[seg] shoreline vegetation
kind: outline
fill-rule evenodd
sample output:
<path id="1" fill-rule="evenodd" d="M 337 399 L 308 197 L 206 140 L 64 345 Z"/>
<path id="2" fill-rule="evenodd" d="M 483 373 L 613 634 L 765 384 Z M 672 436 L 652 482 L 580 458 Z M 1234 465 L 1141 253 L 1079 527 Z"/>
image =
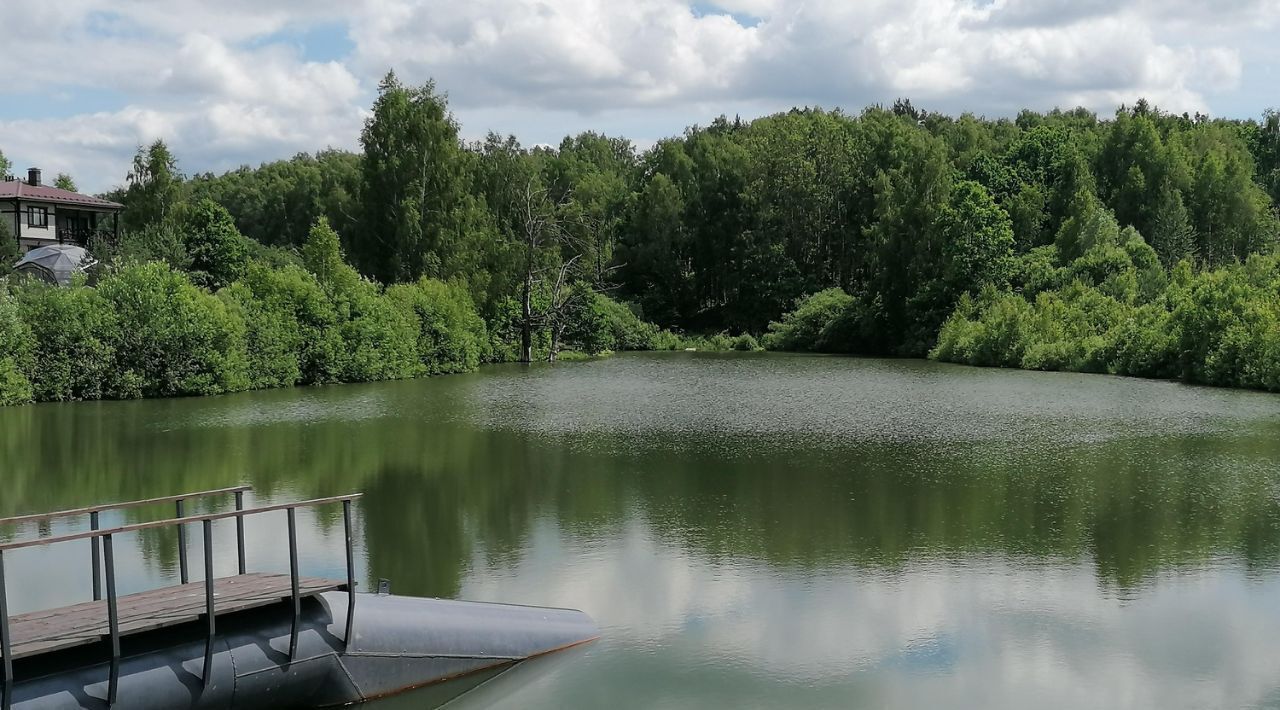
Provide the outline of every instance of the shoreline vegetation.
<path id="1" fill-rule="evenodd" d="M 395 379 L 469 371 L 486 362 L 577 359 L 623 350 L 783 350 L 929 358 L 974 365 L 1121 374 L 1280 392 L 1280 114 L 1270 110 L 1258 121 L 1167 114 L 1141 101 L 1104 120 L 1087 110 L 1023 112 L 1013 119 L 948 116 L 916 109 L 908 100 L 858 113 L 806 108 L 748 121 L 723 117 L 640 152 L 627 139 L 583 132 L 551 147 L 527 148 L 500 134 L 467 143 L 436 85 L 407 86 L 388 73 L 360 138 L 361 153 L 329 150 L 224 173 L 185 176 L 163 141 L 139 149 L 123 185 L 104 195 L 125 205 L 121 239 L 94 238 L 88 246 L 102 264 L 70 289 L 10 277 L 0 281 L 0 403 L 198 395 L 294 385 Z M 15 248 L 0 224 L 0 253 Z"/>
<path id="2" fill-rule="evenodd" d="M 480 316 L 465 285 L 425 277 L 413 283 L 382 286 L 363 277 L 342 258 L 337 234 L 323 219 L 311 231 L 296 264 L 272 265 L 248 258 L 234 280 L 215 292 L 197 285 L 192 275 L 161 261 L 131 262 L 106 270 L 91 287 L 85 278 L 67 288 L 25 278 L 0 285 L 0 404 L 39 402 L 211 395 L 281 387 L 394 380 L 475 371 L 482 363 L 515 361 L 518 338 L 509 322 L 492 329 Z M 656 328 L 605 295 L 591 293 L 566 318 L 565 361 L 585 360 L 623 350 L 729 349 L 734 343 L 725 336 L 689 338 Z M 226 213 L 206 204 L 219 223 L 211 228 L 234 240 Z M 546 333 L 534 348 L 546 360 Z"/>

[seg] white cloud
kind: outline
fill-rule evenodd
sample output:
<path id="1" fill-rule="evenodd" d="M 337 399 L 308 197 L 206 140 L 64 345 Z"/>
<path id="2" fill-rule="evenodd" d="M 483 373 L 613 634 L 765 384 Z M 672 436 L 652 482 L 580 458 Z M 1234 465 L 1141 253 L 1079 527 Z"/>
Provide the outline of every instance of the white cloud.
<path id="1" fill-rule="evenodd" d="M 152 66 L 132 78 L 131 85 L 119 87 L 131 101 L 122 108 L 54 119 L 0 120 L 1 149 L 21 162 L 41 165 L 48 173 L 67 172 L 77 175 L 85 188 L 100 190 L 122 182 L 134 148 L 161 138 L 170 144 L 188 172 L 226 168 L 333 146 L 354 147 L 364 118 L 368 93 L 361 81 L 339 62 L 305 62 L 290 48 L 276 45 L 243 50 L 207 34 L 196 33 L 174 38 L 162 61 L 152 54 Z"/>
<path id="2" fill-rule="evenodd" d="M 117 96 L 106 106 L 71 118 L 17 120 L 0 108 L 0 147 L 19 159 L 73 172 L 97 188 L 119 179 L 134 144 L 155 137 L 166 137 L 191 171 L 282 157 L 329 144 L 354 147 L 362 115 L 383 72 L 393 67 L 411 82 L 435 78 L 465 123 L 469 115 L 507 117 L 506 125 L 485 127 L 523 133 L 527 143 L 556 142 L 541 126 L 558 125 L 562 134 L 605 122 L 643 143 L 724 111 L 781 109 L 794 104 L 840 105 L 852 109 L 906 95 L 925 108 L 997 114 L 1080 104 L 1103 112 L 1143 95 L 1171 111 L 1208 111 L 1240 85 L 1251 61 L 1267 62 L 1280 0 L 1237 0 L 1209 5 L 1185 0 L 1083 0 L 881 0 L 853 3 L 842 0 L 715 0 L 695 6 L 690 0 L 475 0 L 465 3 L 436 0 L 283 0 L 173 1 L 160 10 L 148 0 L 8 0 L 0 5 L 0 26 L 51 28 L 7 36 L 6 55 L 24 64 L 22 74 L 57 95 L 93 90 Z M 323 24 L 346 28 L 351 52 L 340 62 L 314 62 L 301 56 L 295 34 Z M 1250 114 L 1261 110 L 1269 97 L 1251 97 Z"/>
<path id="3" fill-rule="evenodd" d="M 686 3 L 675 0 L 641 0 L 629 3 L 608 3 L 597 0 L 562 0 L 547 2 L 512 2 L 501 0 L 478 0 L 468 3 L 388 3 L 395 11 L 371 13 L 355 19 L 352 35 L 356 43 L 358 61 L 370 74 L 393 67 L 415 79 L 434 77 L 466 103 L 481 105 L 505 102 L 515 98 L 545 108 L 567 106 L 588 112 L 618 105 L 643 105 L 686 98 L 692 92 L 714 92 L 733 85 L 749 54 L 759 47 L 756 31 L 721 15 L 697 17 Z"/>

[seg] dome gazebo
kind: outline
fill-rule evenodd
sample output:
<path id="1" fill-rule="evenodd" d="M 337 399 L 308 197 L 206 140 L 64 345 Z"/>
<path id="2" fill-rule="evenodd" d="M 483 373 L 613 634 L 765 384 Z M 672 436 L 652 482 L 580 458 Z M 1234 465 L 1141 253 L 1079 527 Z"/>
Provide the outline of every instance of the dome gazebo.
<path id="1" fill-rule="evenodd" d="M 14 267 L 16 272 L 36 277 L 49 283 L 65 286 L 70 285 L 74 274 L 85 272 L 97 263 L 87 250 L 79 246 L 69 245 L 52 245 L 32 249 Z"/>

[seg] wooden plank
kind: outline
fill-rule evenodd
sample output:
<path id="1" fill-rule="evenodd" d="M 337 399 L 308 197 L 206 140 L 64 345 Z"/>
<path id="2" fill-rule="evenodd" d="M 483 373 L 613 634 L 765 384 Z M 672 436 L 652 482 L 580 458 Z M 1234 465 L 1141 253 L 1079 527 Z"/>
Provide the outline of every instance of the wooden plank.
<path id="1" fill-rule="evenodd" d="M 203 615 L 203 583 L 196 584 L 131 595 L 127 613 L 122 605 L 120 614 L 122 634 L 137 633 L 196 620 Z M 49 646 L 63 647 L 93 642 L 107 633 L 104 604 L 95 605 L 100 613 L 85 614 L 83 605 L 79 612 L 70 617 L 14 620 L 22 622 L 19 632 L 15 633 L 15 658 L 32 654 L 35 649 L 50 650 Z M 217 610 L 219 614 L 238 612 L 256 606 L 274 603 L 288 597 L 288 577 L 268 577 L 237 589 L 225 579 L 214 587 L 223 589 Z M 345 586 L 336 582 L 308 579 L 301 592 L 307 596 Z M 191 586 L 197 588 L 198 595 L 189 594 Z M 177 590 L 177 595 L 166 594 Z"/>
<path id="2" fill-rule="evenodd" d="M 186 585 L 161 588 L 119 597 L 117 608 L 123 617 L 135 610 L 143 611 L 157 603 L 170 604 L 172 600 L 188 595 L 198 595 L 203 599 L 204 585 L 202 581 Z M 106 618 L 106 601 L 90 601 L 64 607 L 34 612 L 14 617 L 14 620 L 32 621 L 44 618 L 55 618 L 69 620 L 81 616 Z M 253 585 L 262 586 L 279 586 L 279 579 L 285 580 L 283 584 L 288 587 L 287 576 L 253 573 L 240 576 L 215 579 L 215 595 L 242 593 L 244 588 L 255 589 Z"/>
<path id="3" fill-rule="evenodd" d="M 198 582 L 181 587 L 172 587 L 121 597 L 118 609 L 122 620 L 194 608 L 203 609 L 203 582 Z M 227 578 L 215 581 L 215 598 L 220 600 L 223 608 L 233 609 L 239 599 L 288 594 L 288 577 L 258 575 L 256 581 Z M 106 616 L 106 602 L 87 602 L 71 606 L 14 617 L 13 622 L 25 628 L 35 628 L 43 622 L 52 622 L 55 627 L 72 628 L 86 624 L 94 625 Z M 312 580 L 307 580 L 306 588 L 310 594 L 316 585 Z M 333 583 L 325 581 L 318 586 L 326 588 Z"/>
<path id="4" fill-rule="evenodd" d="M 183 607 L 185 602 L 203 606 L 204 582 L 196 582 L 187 585 L 158 589 L 121 597 L 117 607 L 122 618 Z M 242 577 L 232 577 L 215 580 L 215 598 L 231 600 L 244 596 L 264 595 L 283 591 L 287 597 L 289 586 L 288 577 L 283 575 L 246 575 Z M 98 601 L 85 603 L 13 617 L 14 622 L 32 622 L 43 619 L 57 618 L 65 625 L 73 624 L 75 620 L 83 617 L 94 619 L 106 617 L 106 602 Z M 338 583 L 321 580 L 325 585 Z M 308 585 L 314 584 L 315 580 L 307 580 Z"/>
<path id="5" fill-rule="evenodd" d="M 10 619 L 11 647 L 14 659 L 95 643 L 109 635 L 106 602 L 89 602 L 16 616 Z M 121 636 L 135 634 L 195 621 L 204 616 L 204 586 L 202 582 L 147 591 L 121 597 L 117 606 Z M 214 580 L 216 614 L 220 616 L 278 603 L 291 597 L 291 581 L 288 575 L 248 574 Z M 347 588 L 344 582 L 304 577 L 299 582 L 300 595 L 306 597 Z"/>

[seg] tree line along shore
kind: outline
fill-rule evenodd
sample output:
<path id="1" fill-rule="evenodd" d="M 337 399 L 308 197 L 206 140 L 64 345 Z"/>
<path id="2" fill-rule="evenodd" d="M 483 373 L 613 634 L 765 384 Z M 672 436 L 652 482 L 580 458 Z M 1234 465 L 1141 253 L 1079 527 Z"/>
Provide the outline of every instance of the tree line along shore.
<path id="1" fill-rule="evenodd" d="M 484 362 L 543 359 L 630 349 L 769 349 L 921 357 L 978 365 L 1114 373 L 1280 391 L 1280 214 L 1280 113 L 1245 121 L 1170 114 L 1140 101 L 1105 118 L 1081 109 L 990 119 L 925 112 L 904 101 L 851 114 L 808 107 L 749 121 L 722 117 L 639 152 L 631 141 L 589 132 L 567 138 L 557 147 L 527 147 L 498 134 L 467 143 L 435 84 L 409 86 L 388 74 L 361 135 L 361 153 L 328 150 L 222 174 L 185 175 L 163 141 L 139 149 L 122 186 L 104 196 L 125 205 L 122 235 L 89 243 L 101 264 L 83 283 L 60 289 L 9 277 L 0 289 L 0 402 L 192 395 L 307 384 L 380 380 L 469 371 Z"/>

